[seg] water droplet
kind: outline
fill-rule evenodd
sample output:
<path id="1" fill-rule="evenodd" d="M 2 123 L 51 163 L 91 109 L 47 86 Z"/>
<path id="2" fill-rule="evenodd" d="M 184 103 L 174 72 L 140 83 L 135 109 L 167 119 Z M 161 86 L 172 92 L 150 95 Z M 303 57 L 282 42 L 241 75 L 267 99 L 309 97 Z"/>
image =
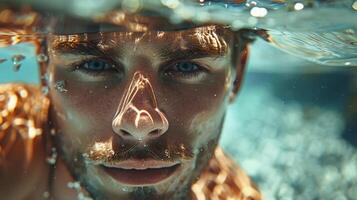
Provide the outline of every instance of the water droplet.
<path id="1" fill-rule="evenodd" d="M 48 164 L 53 165 L 56 163 L 56 159 L 55 159 L 51 157 L 48 157 L 50 158 L 46 158 L 48 159 L 46 160 Z"/>
<path id="2" fill-rule="evenodd" d="M 46 159 L 47 163 L 51 165 L 52 165 L 56 164 L 57 156 L 56 148 L 53 147 L 51 150 L 52 152 L 51 156 Z"/>
<path id="3" fill-rule="evenodd" d="M 72 189 L 73 187 L 73 183 L 72 182 L 68 182 L 67 185 L 67 187 Z"/>
<path id="4" fill-rule="evenodd" d="M 69 90 L 65 89 L 65 81 L 61 80 L 62 81 L 57 81 L 55 85 L 55 87 L 58 91 L 63 93 L 68 91 Z"/>
<path id="5" fill-rule="evenodd" d="M 254 1 L 250 1 L 252 2 L 248 2 L 244 5 L 247 7 L 252 7 L 257 5 L 258 4 Z"/>
<path id="6" fill-rule="evenodd" d="M 49 88 L 47 86 L 43 86 L 41 89 L 42 94 L 44 95 L 48 95 L 49 92 Z"/>
<path id="7" fill-rule="evenodd" d="M 255 17 L 264 17 L 268 14 L 268 10 L 267 9 L 262 7 L 263 8 L 259 7 L 254 7 L 250 10 L 250 14 Z"/>
<path id="8" fill-rule="evenodd" d="M 304 4 L 300 3 L 297 3 L 294 5 L 294 9 L 297 11 L 304 9 Z"/>
<path id="9" fill-rule="evenodd" d="M 73 186 L 75 189 L 80 189 L 80 187 L 81 187 L 79 182 L 75 182 L 74 181 Z"/>
<path id="10" fill-rule="evenodd" d="M 83 198 L 85 198 L 83 193 L 81 192 L 79 192 L 77 196 L 77 199 L 79 200 L 83 200 Z"/>
<path id="11" fill-rule="evenodd" d="M 48 198 L 50 197 L 50 193 L 47 191 L 46 190 L 43 194 L 43 197 L 47 199 Z"/>
<path id="12" fill-rule="evenodd" d="M 50 133 L 53 137 L 56 133 L 56 132 L 54 128 L 53 127 L 50 131 Z"/>
<path id="13" fill-rule="evenodd" d="M 0 64 L 6 61 L 7 61 L 7 59 L 1 58 L 0 59 Z"/>
<path id="14" fill-rule="evenodd" d="M 168 149 L 165 149 L 165 156 L 169 158 L 171 157 Z"/>
<path id="15" fill-rule="evenodd" d="M 17 72 L 17 70 L 18 72 L 20 68 L 22 63 L 21 63 L 25 58 L 26 57 L 20 54 L 19 54 L 17 55 L 12 56 L 12 58 L 13 70 Z"/>
<path id="16" fill-rule="evenodd" d="M 49 59 L 48 58 L 45 54 L 40 53 L 42 54 L 37 55 L 37 61 L 41 63 L 41 62 L 45 62 Z"/>
<path id="17" fill-rule="evenodd" d="M 49 79 L 49 75 L 50 74 L 46 73 L 45 74 L 41 76 L 41 79 L 47 82 Z"/>
<path id="18" fill-rule="evenodd" d="M 352 5 L 353 10 L 357 11 L 357 1 L 355 1 Z"/>

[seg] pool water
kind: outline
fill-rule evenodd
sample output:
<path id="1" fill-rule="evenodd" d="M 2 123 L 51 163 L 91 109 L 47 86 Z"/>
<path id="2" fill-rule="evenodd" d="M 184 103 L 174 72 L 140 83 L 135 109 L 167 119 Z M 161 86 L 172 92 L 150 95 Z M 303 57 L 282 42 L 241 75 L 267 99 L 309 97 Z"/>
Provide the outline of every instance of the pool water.
<path id="1" fill-rule="evenodd" d="M 252 46 L 248 69 L 242 89 L 236 101 L 229 107 L 220 144 L 255 181 L 267 199 L 357 199 L 357 144 L 356 131 L 357 111 L 356 107 L 357 97 L 357 15 L 357 1 L 344 0 L 340 1 L 228 1 L 222 4 L 218 1 L 200 1 L 199 6 L 190 4 L 184 5 L 175 0 L 150 1 L 146 4 L 138 6 L 136 1 L 123 1 L 123 8 L 135 12 L 140 6 L 165 14 L 173 22 L 178 22 L 183 19 L 192 18 L 197 24 L 209 21 L 227 24 L 233 29 L 249 28 L 246 37 L 259 38 Z M 40 37 L 48 33 L 45 28 L 33 29 L 30 35 L 13 33 L 8 27 L 2 26 L 0 30 L 0 43 L 4 46 L 0 50 L 0 83 L 20 82 L 38 84 L 47 77 L 39 77 L 38 63 L 48 59 L 42 55 L 39 57 L 33 44 L 24 42 L 21 38 Z M 99 5 L 74 3 L 68 0 L 72 7 L 66 11 L 69 16 L 76 12 L 81 17 L 92 19 L 94 9 L 101 9 L 106 13 L 108 9 L 104 3 Z M 63 14 L 66 2 L 59 4 L 48 4 L 48 9 L 57 9 Z M 110 1 L 109 7 L 115 7 L 115 1 Z"/>

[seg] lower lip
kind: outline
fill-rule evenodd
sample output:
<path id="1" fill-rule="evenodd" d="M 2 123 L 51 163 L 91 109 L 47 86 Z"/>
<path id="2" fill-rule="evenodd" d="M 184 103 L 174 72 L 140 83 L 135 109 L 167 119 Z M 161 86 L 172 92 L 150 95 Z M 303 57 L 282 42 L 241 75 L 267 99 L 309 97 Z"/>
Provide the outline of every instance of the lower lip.
<path id="1" fill-rule="evenodd" d="M 178 164 L 171 167 L 160 168 L 156 169 L 149 169 L 141 170 L 129 169 L 131 170 L 118 168 L 103 167 L 105 171 L 115 179 L 121 183 L 127 185 L 139 186 L 146 185 L 151 185 L 156 184 L 166 179 L 172 175 L 173 175 L 175 171 L 179 168 L 179 164 Z"/>

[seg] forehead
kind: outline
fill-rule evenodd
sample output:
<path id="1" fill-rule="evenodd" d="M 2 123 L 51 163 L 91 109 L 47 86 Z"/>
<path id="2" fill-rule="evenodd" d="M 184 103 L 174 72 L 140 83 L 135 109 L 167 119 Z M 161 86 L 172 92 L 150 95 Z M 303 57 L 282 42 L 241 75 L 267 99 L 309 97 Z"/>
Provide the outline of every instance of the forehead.
<path id="1" fill-rule="evenodd" d="M 183 50 L 191 48 L 209 51 L 218 54 L 224 54 L 227 52 L 229 44 L 233 39 L 233 33 L 227 28 L 216 25 L 209 25 L 200 27 L 190 28 L 184 30 L 174 31 L 160 31 L 152 30 L 141 32 L 130 32 L 126 31 L 114 32 L 108 32 L 86 33 L 63 35 L 53 34 L 49 36 L 50 49 L 55 50 L 73 49 L 83 47 L 83 44 L 86 45 L 97 48 L 103 51 L 109 50 L 117 48 L 122 48 L 134 45 L 136 46 L 141 45 L 148 45 L 168 49 L 179 49 Z"/>

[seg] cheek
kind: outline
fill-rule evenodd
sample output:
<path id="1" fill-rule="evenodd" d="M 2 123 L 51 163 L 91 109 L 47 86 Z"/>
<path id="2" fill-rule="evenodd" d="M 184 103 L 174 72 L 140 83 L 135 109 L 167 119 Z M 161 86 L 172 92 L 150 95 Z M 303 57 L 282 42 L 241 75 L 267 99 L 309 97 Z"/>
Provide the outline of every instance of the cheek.
<path id="1" fill-rule="evenodd" d="M 226 84 L 227 78 L 226 74 L 222 72 L 213 76 L 210 81 L 197 85 L 185 85 L 165 84 L 166 88 L 162 90 L 164 94 L 165 98 L 159 98 L 167 101 L 160 102 L 167 116 L 170 123 L 169 130 L 170 137 L 175 137 L 175 140 L 188 144 L 195 149 L 203 143 L 213 139 L 217 140 L 220 133 L 221 125 L 228 102 L 228 93 L 229 89 Z"/>
<path id="2" fill-rule="evenodd" d="M 71 143 L 75 147 L 85 149 L 88 145 L 94 141 L 109 137 L 112 133 L 111 122 L 116 110 L 119 99 L 113 96 L 122 92 L 120 87 L 118 88 L 117 83 L 108 81 L 100 83 L 96 82 L 85 82 L 79 81 L 68 72 L 67 73 L 59 72 L 53 74 L 50 83 L 51 112 L 51 118 L 56 126 L 57 132 L 61 135 L 63 142 Z M 64 90 L 58 89 L 58 84 L 57 83 L 62 81 L 64 82 Z"/>

